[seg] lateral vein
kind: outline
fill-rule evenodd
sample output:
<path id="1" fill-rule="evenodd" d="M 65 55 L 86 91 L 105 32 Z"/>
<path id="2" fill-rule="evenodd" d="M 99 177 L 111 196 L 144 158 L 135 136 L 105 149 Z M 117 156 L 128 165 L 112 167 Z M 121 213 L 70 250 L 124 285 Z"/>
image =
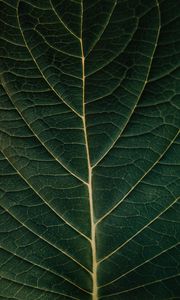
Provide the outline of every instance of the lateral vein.
<path id="1" fill-rule="evenodd" d="M 43 78 L 48 85 L 51 89 L 56 95 L 65 105 L 69 107 L 71 111 L 73 111 L 76 115 L 82 119 L 82 116 L 63 99 L 62 95 L 59 95 L 57 91 L 54 88 L 49 82 L 46 77 L 45 77 L 36 60 L 33 54 L 26 41 L 23 31 L 21 27 L 18 11 L 18 6 L 17 7 L 17 22 L 18 20 L 19 29 L 21 33 L 24 43 L 32 58 L 32 59 L 37 67 Z M 18 1 L 18 4 L 19 4 L 20 1 Z"/>
<path id="2" fill-rule="evenodd" d="M 89 293 L 89 292 L 85 290 L 76 284 L 65 277 L 54 271 L 48 268 L 47 268 L 44 266 L 34 262 L 31 260 L 19 255 L 16 253 L 12 252 L 8 249 L 6 249 L 0 245 L 0 249 L 1 249 L 7 252 L 12 255 L 10 258 L 11 260 L 13 255 L 14 256 L 20 259 L 21 260 L 29 263 L 36 267 L 41 268 L 43 271 L 48 272 L 59 277 L 60 278 L 62 279 L 60 280 L 64 280 L 81 290 L 85 292 L 85 293 Z M 9 215 L 9 212 L 8 213 Z"/>
<path id="3" fill-rule="evenodd" d="M 61 296 L 67 297 L 71 299 L 79 300 L 79 299 L 72 296 L 66 295 L 68 294 L 60 293 L 47 289 L 41 288 L 37 286 L 37 287 L 30 284 L 24 283 L 21 282 L 13 279 L 10 279 L 6 277 L 0 275 L 0 279 L 2 279 L 18 284 L 26 287 L 30 287 L 44 292 L 47 293 L 51 293 L 56 295 Z"/>
<path id="4" fill-rule="evenodd" d="M 139 230 L 132 236 L 126 241 L 110 253 L 99 261 L 98 264 L 99 264 L 108 259 L 113 255 L 116 253 L 132 240 L 137 236 L 143 231 L 147 228 L 152 224 L 162 215 L 177 202 L 180 198 L 179 196 L 178 198 L 177 198 L 167 207 L 161 212 L 153 219 L 149 222 L 143 227 Z"/>
<path id="5" fill-rule="evenodd" d="M 157 46 L 160 34 L 161 26 L 161 18 L 159 6 L 158 0 L 156 0 L 158 12 L 159 18 L 159 26 L 157 30 L 157 33 L 156 38 L 154 44 L 154 46 L 150 60 L 146 76 L 144 80 L 144 83 L 140 92 L 135 103 L 133 108 L 124 125 L 122 129 L 114 141 L 108 148 L 102 156 L 94 163 L 93 168 L 95 168 L 109 153 L 124 132 L 132 116 L 139 102 L 147 84 L 153 60 L 154 56 Z"/>
<path id="6" fill-rule="evenodd" d="M 114 207 L 113 207 L 98 220 L 96 224 L 98 224 L 104 220 L 107 217 L 123 202 L 130 194 L 142 181 L 151 171 L 160 161 L 163 157 L 170 147 L 174 142 L 178 136 L 180 131 L 180 130 L 178 130 L 174 137 L 163 152 L 154 163 L 143 175 L 132 187 L 123 197 L 120 201 L 118 201 Z"/>
<path id="7" fill-rule="evenodd" d="M 90 241 L 89 237 L 88 237 L 84 234 L 81 232 L 65 219 L 55 211 L 55 210 L 42 196 L 39 192 L 34 189 L 34 188 L 27 180 L 23 175 L 23 174 L 19 172 L 19 171 L 14 165 L 4 152 L 4 151 L 1 150 L 2 153 L 6 159 L 16 172 L 23 180 L 29 187 L 43 202 L 44 203 L 61 219 L 65 222 L 64 223 L 74 230 L 80 235 L 84 237 L 86 240 Z"/>
<path id="8" fill-rule="evenodd" d="M 35 136 L 39 142 L 47 151 L 55 160 L 56 161 L 71 175 L 77 179 L 84 184 L 87 185 L 87 182 L 85 181 L 77 175 L 68 169 L 65 164 L 50 151 L 49 147 L 46 146 L 46 145 L 39 137 L 35 132 L 32 127 L 26 120 L 22 113 L 18 108 L 13 102 L 10 95 L 9 94 L 3 82 L 1 82 L 2 86 L 6 93 L 9 99 L 14 106 L 18 113 L 29 129 L 32 133 L 34 137 Z"/>

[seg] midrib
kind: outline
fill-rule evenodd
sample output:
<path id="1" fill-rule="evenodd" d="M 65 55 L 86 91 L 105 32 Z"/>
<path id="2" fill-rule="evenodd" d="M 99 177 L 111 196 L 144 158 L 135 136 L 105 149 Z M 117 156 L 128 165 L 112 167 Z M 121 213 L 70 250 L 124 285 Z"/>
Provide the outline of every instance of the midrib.
<path id="1" fill-rule="evenodd" d="M 94 209 L 93 204 L 92 183 L 92 169 L 90 159 L 89 146 L 87 134 L 86 116 L 85 101 L 85 59 L 84 52 L 82 35 L 83 19 L 83 0 L 81 2 L 81 13 L 82 11 L 81 18 L 81 36 L 80 41 L 82 60 L 82 92 L 83 112 L 83 117 L 82 115 L 84 133 L 86 150 L 88 167 L 88 185 L 87 183 L 89 198 L 90 215 L 91 229 L 91 239 L 92 259 L 92 281 L 93 285 L 92 290 L 92 300 L 97 300 L 98 298 L 97 285 L 97 267 L 96 246 L 96 226 L 94 220 Z"/>

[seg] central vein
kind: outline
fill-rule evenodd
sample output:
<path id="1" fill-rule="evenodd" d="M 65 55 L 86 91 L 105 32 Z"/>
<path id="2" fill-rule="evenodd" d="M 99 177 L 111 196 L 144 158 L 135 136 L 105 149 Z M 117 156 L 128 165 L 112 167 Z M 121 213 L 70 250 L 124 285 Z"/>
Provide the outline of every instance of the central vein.
<path id="1" fill-rule="evenodd" d="M 89 146 L 87 134 L 86 116 L 85 99 L 85 59 L 84 52 L 82 35 L 83 19 L 83 0 L 81 2 L 81 9 L 82 13 L 81 18 L 81 36 L 80 41 L 82 60 L 82 92 L 83 110 L 83 114 L 82 118 L 83 124 L 84 133 L 86 150 L 88 167 L 88 185 L 87 183 L 89 198 L 90 215 L 91 227 L 91 239 L 92 259 L 92 280 L 93 284 L 92 293 L 92 300 L 96 300 L 98 299 L 97 290 L 97 267 L 96 246 L 96 226 L 94 220 L 94 209 L 93 204 L 92 183 L 92 169 L 90 159 Z"/>

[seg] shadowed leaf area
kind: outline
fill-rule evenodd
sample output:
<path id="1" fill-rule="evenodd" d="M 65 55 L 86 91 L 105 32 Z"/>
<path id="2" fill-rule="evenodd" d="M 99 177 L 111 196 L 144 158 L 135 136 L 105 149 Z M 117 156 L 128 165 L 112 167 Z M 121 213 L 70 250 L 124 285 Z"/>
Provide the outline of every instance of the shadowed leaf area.
<path id="1" fill-rule="evenodd" d="M 0 0 L 0 76 L 1 80 L 0 91 L 0 300 L 141 300 L 171 300 L 180 298 L 179 263 L 180 259 L 179 242 L 180 233 L 179 208 L 180 141 L 178 136 L 180 121 L 179 107 L 180 83 L 180 8 L 178 0 Z"/>

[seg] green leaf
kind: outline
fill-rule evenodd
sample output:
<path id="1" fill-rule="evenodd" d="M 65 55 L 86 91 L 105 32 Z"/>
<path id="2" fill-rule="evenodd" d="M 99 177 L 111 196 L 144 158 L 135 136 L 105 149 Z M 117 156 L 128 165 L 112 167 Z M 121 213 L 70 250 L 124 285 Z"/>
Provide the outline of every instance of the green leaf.
<path id="1" fill-rule="evenodd" d="M 1 58 L 0 127 L 0 299 L 37 300 L 75 299 L 84 300 L 136 300 L 151 300 L 178 299 L 180 294 L 179 277 L 179 267 L 180 253 L 178 249 L 180 232 L 178 199 L 179 195 L 179 170 L 180 153 L 178 136 L 179 124 L 179 104 L 180 84 L 179 59 L 180 17 L 179 1 L 151 0 L 0 0 L 1 28 L 0 54 Z"/>

